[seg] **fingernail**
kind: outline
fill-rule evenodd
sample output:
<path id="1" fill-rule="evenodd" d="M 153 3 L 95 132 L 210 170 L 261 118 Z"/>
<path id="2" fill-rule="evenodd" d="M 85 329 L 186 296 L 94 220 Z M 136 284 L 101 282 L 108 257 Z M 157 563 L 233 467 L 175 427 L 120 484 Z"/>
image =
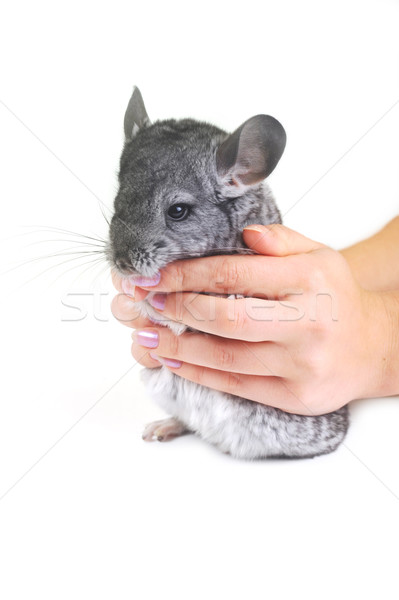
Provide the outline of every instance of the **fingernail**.
<path id="1" fill-rule="evenodd" d="M 127 279 L 131 282 L 132 285 L 143 287 L 151 287 L 156 285 L 160 282 L 161 276 L 160 272 L 157 272 L 153 277 L 149 278 L 150 277 L 136 276 L 131 276 Z"/>
<path id="2" fill-rule="evenodd" d="M 123 278 L 121 284 L 123 292 L 134 299 L 135 291 L 135 285 L 127 278 Z"/>
<path id="3" fill-rule="evenodd" d="M 267 231 L 267 227 L 262 225 L 258 225 L 254 224 L 255 225 L 250 225 L 245 227 L 244 230 L 248 230 L 264 233 L 268 232 Z"/>
<path id="4" fill-rule="evenodd" d="M 165 308 L 166 298 L 166 294 L 162 293 L 157 293 L 152 296 L 148 298 L 148 303 L 149 301 L 150 305 L 159 310 L 163 310 Z"/>
<path id="5" fill-rule="evenodd" d="M 142 346 L 149 348 L 157 348 L 159 341 L 159 337 L 157 332 L 150 331 L 144 330 L 139 331 L 135 331 L 132 336 L 135 341 Z"/>
<path id="6" fill-rule="evenodd" d="M 173 368 L 177 368 L 181 367 L 182 363 L 182 362 L 177 360 L 160 357 L 156 354 L 152 353 L 150 353 L 151 358 L 152 358 L 157 361 L 166 366 L 169 366 Z"/>

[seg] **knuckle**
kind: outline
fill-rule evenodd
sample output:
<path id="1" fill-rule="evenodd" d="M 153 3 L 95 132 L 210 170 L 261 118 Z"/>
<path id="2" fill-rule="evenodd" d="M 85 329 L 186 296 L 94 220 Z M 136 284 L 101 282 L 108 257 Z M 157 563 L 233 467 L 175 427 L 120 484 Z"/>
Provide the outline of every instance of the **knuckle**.
<path id="1" fill-rule="evenodd" d="M 206 385 L 205 377 L 206 371 L 205 367 L 201 366 L 197 366 L 195 374 L 195 382 L 199 384 L 200 385 Z"/>
<path id="2" fill-rule="evenodd" d="M 243 270 L 242 265 L 235 260 L 230 257 L 228 257 L 221 260 L 215 271 L 215 285 L 221 288 L 226 293 L 232 291 L 236 288 L 237 284 L 243 277 Z"/>
<path id="3" fill-rule="evenodd" d="M 235 361 L 233 352 L 226 347 L 222 344 L 217 344 L 214 349 L 214 360 L 216 365 L 223 370 L 227 370 L 231 369 L 234 365 Z"/>
<path id="4" fill-rule="evenodd" d="M 168 344 L 168 352 L 171 356 L 176 357 L 180 357 L 181 351 L 181 341 L 180 337 L 172 333 L 169 335 Z"/>
<path id="5" fill-rule="evenodd" d="M 317 379 L 321 376 L 324 371 L 325 361 L 324 355 L 323 355 L 322 351 L 318 350 L 319 351 L 315 351 L 308 353 L 306 363 L 307 369 L 310 374 L 313 378 Z"/>
<path id="6" fill-rule="evenodd" d="M 331 339 L 333 332 L 333 322 L 323 308 L 322 303 L 316 298 L 313 306 L 309 309 L 309 313 L 312 317 L 308 326 L 308 332 L 311 336 L 310 340 L 312 344 L 317 344 L 317 348 L 321 350 Z"/>
<path id="7" fill-rule="evenodd" d="M 185 297 L 182 292 L 179 291 L 168 295 L 170 308 L 174 311 L 175 317 L 172 318 L 178 322 L 182 322 L 184 317 L 185 309 L 185 305 L 184 301 Z"/>
<path id="8" fill-rule="evenodd" d="M 247 327 L 248 317 L 244 310 L 239 309 L 235 312 L 234 317 L 231 321 L 229 321 L 230 326 L 230 330 L 232 334 L 240 338 Z"/>
<path id="9" fill-rule="evenodd" d="M 309 289 L 317 293 L 323 291 L 325 287 L 326 281 L 326 276 L 324 271 L 322 267 L 318 263 L 314 263 L 307 273 L 307 281 Z"/>
<path id="10" fill-rule="evenodd" d="M 178 261 L 174 263 L 171 269 L 169 274 L 173 281 L 173 285 L 171 287 L 176 290 L 181 290 L 185 289 L 185 285 L 187 278 L 186 269 L 185 271 L 184 263 Z"/>
<path id="11" fill-rule="evenodd" d="M 268 227 L 268 234 L 267 232 L 268 239 L 270 239 L 276 252 L 281 255 L 286 254 L 289 249 L 289 241 L 286 228 L 282 224 L 274 223 Z"/>
<path id="12" fill-rule="evenodd" d="M 241 387 L 242 381 L 242 379 L 239 374 L 231 372 L 227 373 L 226 386 L 227 392 L 233 395 L 239 395 Z"/>
<path id="13" fill-rule="evenodd" d="M 277 223 L 273 223 L 267 227 L 267 235 L 271 237 L 276 239 L 280 239 L 287 234 L 284 226 L 281 224 Z"/>

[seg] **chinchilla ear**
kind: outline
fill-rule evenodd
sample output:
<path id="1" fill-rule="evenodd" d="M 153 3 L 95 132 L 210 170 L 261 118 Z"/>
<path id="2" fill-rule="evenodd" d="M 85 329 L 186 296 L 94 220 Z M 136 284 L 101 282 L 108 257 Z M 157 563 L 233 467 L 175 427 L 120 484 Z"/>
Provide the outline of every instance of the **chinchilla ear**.
<path id="1" fill-rule="evenodd" d="M 147 114 L 140 90 L 135 86 L 127 108 L 124 119 L 124 129 L 126 141 L 130 141 L 137 133 L 140 129 L 151 124 Z"/>
<path id="2" fill-rule="evenodd" d="M 216 158 L 217 172 L 223 183 L 231 188 L 236 188 L 235 192 L 243 192 L 247 187 L 258 184 L 270 174 L 276 166 L 282 155 L 286 144 L 286 133 L 281 124 L 271 116 L 263 115 L 258 115 L 251 118 L 244 123 L 221 144 L 217 151 Z"/>

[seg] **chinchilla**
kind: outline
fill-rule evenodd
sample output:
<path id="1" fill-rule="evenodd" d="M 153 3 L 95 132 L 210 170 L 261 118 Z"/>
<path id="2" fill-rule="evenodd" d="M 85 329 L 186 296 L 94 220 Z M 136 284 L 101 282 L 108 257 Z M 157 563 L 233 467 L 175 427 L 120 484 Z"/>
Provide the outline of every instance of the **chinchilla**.
<path id="1" fill-rule="evenodd" d="M 114 214 L 110 225 L 108 254 L 111 265 L 121 276 L 137 275 L 152 277 L 165 265 L 179 259 L 219 254 L 246 253 L 241 231 L 247 225 L 281 223 L 281 216 L 268 186 L 264 181 L 276 166 L 285 148 L 286 136 L 282 125 L 273 117 L 262 115 L 253 116 L 231 134 L 207 123 L 190 119 L 150 122 L 139 89 L 135 88 L 127 108 L 124 121 L 125 142 L 120 161 L 119 188 L 114 204 Z M 145 440 L 166 440 L 190 431 L 235 457 L 249 459 L 269 457 L 311 457 L 333 451 L 343 440 L 348 427 L 348 408 L 344 407 L 330 414 L 315 416 L 295 415 L 267 406 L 267 397 L 258 403 L 207 388 L 184 379 L 163 367 L 144 370 L 144 378 L 154 399 L 172 418 L 149 424 L 142 435 Z M 159 323 L 160 316 L 145 299 L 140 304 L 141 313 Z M 187 328 L 180 323 L 162 320 L 177 336 Z"/>

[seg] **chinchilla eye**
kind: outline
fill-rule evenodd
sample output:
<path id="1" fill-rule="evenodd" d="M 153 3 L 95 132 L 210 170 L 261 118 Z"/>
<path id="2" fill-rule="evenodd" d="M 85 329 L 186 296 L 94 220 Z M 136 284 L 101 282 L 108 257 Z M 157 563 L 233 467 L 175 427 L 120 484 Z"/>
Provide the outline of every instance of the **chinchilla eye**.
<path id="1" fill-rule="evenodd" d="M 190 208 L 188 205 L 184 204 L 176 204 L 171 206 L 168 210 L 168 216 L 174 220 L 182 220 L 186 218 L 188 216 Z"/>

